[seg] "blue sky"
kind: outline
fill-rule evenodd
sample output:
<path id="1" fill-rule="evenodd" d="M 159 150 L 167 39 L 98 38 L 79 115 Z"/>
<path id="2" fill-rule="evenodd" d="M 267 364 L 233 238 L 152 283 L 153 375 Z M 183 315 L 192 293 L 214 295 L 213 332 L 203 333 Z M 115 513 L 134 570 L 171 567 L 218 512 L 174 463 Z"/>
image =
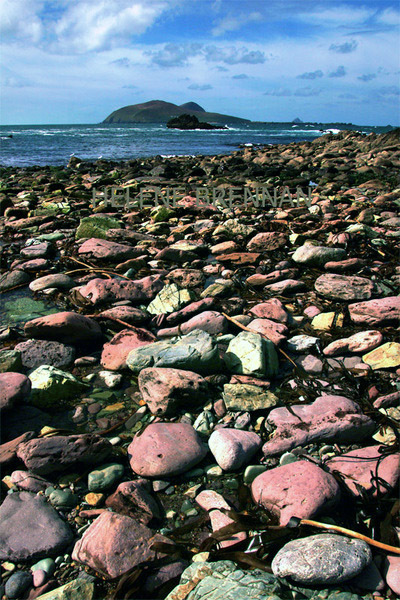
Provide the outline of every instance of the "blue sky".
<path id="1" fill-rule="evenodd" d="M 126 105 L 158 99 L 180 104 L 190 101 L 198 102 L 207 110 L 225 113 L 261 121 L 290 121 L 296 117 L 306 121 L 329 122 L 350 122 L 367 125 L 400 125 L 400 45 L 399 40 L 400 0 L 200 0 L 0 0 L 1 124 L 98 123 L 112 111 Z"/>

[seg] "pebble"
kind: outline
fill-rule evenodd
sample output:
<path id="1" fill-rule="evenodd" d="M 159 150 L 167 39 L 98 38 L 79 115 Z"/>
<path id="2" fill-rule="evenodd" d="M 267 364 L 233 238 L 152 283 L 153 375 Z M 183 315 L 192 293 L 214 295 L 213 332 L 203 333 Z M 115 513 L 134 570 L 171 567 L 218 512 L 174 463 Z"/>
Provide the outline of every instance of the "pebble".
<path id="1" fill-rule="evenodd" d="M 116 463 L 110 463 L 99 467 L 95 470 L 90 472 L 88 475 L 88 488 L 90 492 L 102 492 L 111 488 L 112 488 L 115 483 L 120 480 L 124 472 L 124 466 Z"/>
<path id="2" fill-rule="evenodd" d="M 31 573 L 24 571 L 15 571 L 5 583 L 5 591 L 7 598 L 16 599 L 22 596 L 27 589 L 27 588 L 31 586 L 33 581 Z"/>

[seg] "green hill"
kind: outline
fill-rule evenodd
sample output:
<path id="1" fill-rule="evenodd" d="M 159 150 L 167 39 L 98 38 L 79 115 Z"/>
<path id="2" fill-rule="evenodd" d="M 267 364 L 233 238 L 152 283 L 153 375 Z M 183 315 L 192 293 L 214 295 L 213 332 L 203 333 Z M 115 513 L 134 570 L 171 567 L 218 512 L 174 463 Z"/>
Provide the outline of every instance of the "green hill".
<path id="1" fill-rule="evenodd" d="M 112 112 L 102 123 L 166 123 L 172 118 L 189 112 L 198 118 L 200 122 L 208 122 L 222 124 L 234 124 L 250 122 L 249 120 L 227 115 L 217 113 L 207 112 L 200 106 L 192 101 L 179 106 L 172 103 L 157 100 L 153 100 L 148 102 L 124 107 Z"/>

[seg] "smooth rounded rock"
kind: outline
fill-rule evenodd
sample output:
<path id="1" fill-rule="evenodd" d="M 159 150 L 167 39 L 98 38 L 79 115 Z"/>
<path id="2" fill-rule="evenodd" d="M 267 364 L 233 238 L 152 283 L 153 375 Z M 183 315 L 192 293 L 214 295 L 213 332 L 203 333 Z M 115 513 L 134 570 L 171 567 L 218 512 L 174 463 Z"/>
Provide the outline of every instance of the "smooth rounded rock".
<path id="1" fill-rule="evenodd" d="M 7 409 L 11 409 L 16 404 L 23 400 L 28 398 L 31 391 L 31 382 L 28 377 L 19 373 L 8 372 L 4 373 L 0 373 L 0 410 Z"/>
<path id="2" fill-rule="evenodd" d="M 29 284 L 30 290 L 34 292 L 42 291 L 51 288 L 55 288 L 62 291 L 68 291 L 76 285 L 73 279 L 67 275 L 60 273 L 56 273 L 54 274 L 50 274 L 36 279 Z"/>
<path id="3" fill-rule="evenodd" d="M 252 432 L 235 429 L 221 428 L 212 433 L 209 440 L 209 448 L 219 466 L 226 471 L 236 470 L 248 463 L 260 447 L 262 442 L 260 437 L 256 433 Z"/>
<path id="4" fill-rule="evenodd" d="M 334 585 L 351 579 L 360 573 L 372 560 L 372 553 L 365 541 L 332 534 L 319 534 L 287 543 L 277 554 L 272 561 L 272 569 L 274 574 L 279 577 L 286 577 L 297 583 L 305 585 Z"/>
<path id="5" fill-rule="evenodd" d="M 26 571 L 17 571 L 10 576 L 5 585 L 5 592 L 8 599 L 16 599 L 21 597 L 27 589 L 27 588 L 31 586 L 33 582 L 32 578 L 32 574 Z"/>
<path id="6" fill-rule="evenodd" d="M 124 472 L 124 469 L 123 465 L 115 463 L 110 463 L 100 467 L 88 474 L 88 488 L 90 492 L 101 492 L 109 489 L 121 478 Z"/>
<path id="7" fill-rule="evenodd" d="M 73 312 L 66 311 L 53 314 L 28 321 L 25 325 L 25 334 L 29 337 L 37 339 L 44 339 L 58 341 L 66 344 L 99 340 L 102 335 L 100 327 L 93 319 Z"/>
<path id="8" fill-rule="evenodd" d="M 46 582 L 48 577 L 46 572 L 44 570 L 40 569 L 36 569 L 33 573 L 32 577 L 33 581 L 33 586 L 36 588 L 41 586 Z"/>
<path id="9" fill-rule="evenodd" d="M 203 444 L 200 437 L 191 425 L 183 423 L 156 423 L 148 425 L 143 432 L 134 438 L 128 449 L 128 454 L 132 470 L 139 475 L 146 477 L 166 477 L 179 474 L 189 470 L 203 459 L 207 453 L 207 448 Z"/>

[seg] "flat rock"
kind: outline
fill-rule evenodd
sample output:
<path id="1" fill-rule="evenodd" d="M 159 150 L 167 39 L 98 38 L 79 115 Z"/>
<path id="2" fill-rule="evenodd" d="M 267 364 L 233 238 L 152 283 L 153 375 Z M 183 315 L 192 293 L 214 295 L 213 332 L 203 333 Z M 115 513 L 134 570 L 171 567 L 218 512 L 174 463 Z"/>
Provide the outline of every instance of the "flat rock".
<path id="1" fill-rule="evenodd" d="M 45 242 L 35 243 L 22 249 L 20 253 L 22 257 L 31 259 L 36 258 L 44 258 L 50 255 L 53 251 L 53 247 L 50 242 L 44 241 Z"/>
<path id="2" fill-rule="evenodd" d="M 99 317 L 112 320 L 118 319 L 132 325 L 136 325 L 145 322 L 149 318 L 146 312 L 138 308 L 129 306 L 116 306 L 104 311 L 99 313 Z"/>
<path id="3" fill-rule="evenodd" d="M 57 588 L 35 597 L 39 600 L 92 600 L 94 596 L 95 588 L 94 582 L 83 578 L 77 578 Z M 29 600 L 30 600 L 31 596 L 29 596 Z"/>
<path id="4" fill-rule="evenodd" d="M 204 490 L 196 496 L 196 501 L 200 507 L 209 512 L 212 530 L 214 532 L 233 523 L 233 519 L 220 510 L 230 510 L 231 508 L 222 495 L 212 490 Z M 247 538 L 246 532 L 238 532 L 227 539 L 219 542 L 220 548 L 227 548 Z"/>
<path id="5" fill-rule="evenodd" d="M 150 314 L 156 315 L 163 314 L 168 314 L 181 309 L 184 305 L 188 304 L 195 299 L 193 293 L 189 290 L 185 289 L 181 289 L 174 283 L 170 284 L 167 284 L 157 295 L 152 302 L 148 305 L 147 310 Z"/>
<path id="6" fill-rule="evenodd" d="M 23 367 L 27 369 L 34 369 L 44 364 L 59 368 L 65 368 L 70 366 L 73 362 L 75 358 L 75 351 L 74 347 L 54 341 L 46 340 L 38 340 L 30 339 L 16 345 L 15 349 L 21 353 L 21 359 Z"/>
<path id="7" fill-rule="evenodd" d="M 348 307 L 350 318 L 356 324 L 371 326 L 386 325 L 398 325 L 400 322 L 400 296 L 391 296 L 388 297 L 351 304 Z"/>
<path id="8" fill-rule="evenodd" d="M 240 374 L 273 377 L 278 371 L 278 358 L 272 341 L 264 339 L 257 333 L 242 331 L 235 338 L 231 340 L 224 356 L 225 363 L 230 372 Z"/>
<path id="9" fill-rule="evenodd" d="M 254 479 L 251 488 L 252 496 L 256 504 L 262 506 L 279 517 L 280 525 L 286 525 L 291 517 L 307 519 L 323 511 L 329 511 L 340 500 L 340 488 L 334 477 L 309 461 L 299 460 L 266 471 Z"/>
<path id="10" fill-rule="evenodd" d="M 143 400 L 147 405 L 153 414 L 162 415 L 170 414 L 174 416 L 179 408 L 184 408 L 188 411 L 192 410 L 202 402 L 206 402 L 209 394 L 207 381 L 201 376 L 196 373 L 180 369 L 151 367 L 141 370 L 138 379 L 138 384 Z"/>
<path id="11" fill-rule="evenodd" d="M 8 372 L 4 373 L 0 373 L 0 410 L 9 409 L 13 408 L 16 404 L 29 397 L 31 390 L 31 382 L 28 377 L 22 374 L 13 372 Z"/>
<path id="12" fill-rule="evenodd" d="M 79 248 L 78 253 L 80 255 L 89 255 L 92 257 L 106 261 L 113 262 L 121 261 L 136 257 L 138 254 L 137 249 L 131 246 L 114 242 L 109 240 L 96 238 L 90 238 L 83 243 Z"/>
<path id="13" fill-rule="evenodd" d="M 260 447 L 262 443 L 260 438 L 256 433 L 237 429 L 223 428 L 213 431 L 209 439 L 209 448 L 219 466 L 226 471 L 236 470 L 248 463 Z"/>
<path id="14" fill-rule="evenodd" d="M 289 542 L 277 553 L 272 562 L 272 569 L 274 574 L 279 577 L 288 577 L 293 581 L 301 584 L 314 585 L 318 584 L 333 585 L 350 580 L 361 572 L 372 560 L 371 550 L 365 541 L 332 534 L 319 534 Z"/>
<path id="15" fill-rule="evenodd" d="M 153 536 L 152 530 L 128 516 L 105 511 L 89 527 L 75 545 L 72 555 L 73 560 L 88 566 L 108 579 L 113 579 L 122 575 L 140 563 L 150 561 L 155 557 L 155 553 L 149 549 L 152 541 L 158 541 L 163 536 Z"/>
<path id="16" fill-rule="evenodd" d="M 28 375 L 31 382 L 31 402 L 34 406 L 44 409 L 54 407 L 54 403 L 73 398 L 83 393 L 87 388 L 85 384 L 68 372 L 49 365 L 41 365 L 34 370 Z"/>
<path id="17" fill-rule="evenodd" d="M 367 265 L 367 261 L 363 259 L 359 258 L 349 258 L 339 261 L 330 261 L 324 264 L 326 270 L 330 272 L 339 273 L 344 273 L 358 271 L 362 268 Z"/>
<path id="18" fill-rule="evenodd" d="M 226 408 L 231 411 L 248 411 L 263 410 L 275 407 L 279 402 L 277 396 L 268 390 L 255 385 L 244 383 L 237 383 L 233 384 L 229 383 L 224 385 L 223 398 Z"/>
<path id="19" fill-rule="evenodd" d="M 354 496 L 360 496 L 360 487 L 367 492 L 372 493 L 376 497 L 379 489 L 379 495 L 387 493 L 389 489 L 380 482 L 386 482 L 392 490 L 396 489 L 400 474 L 400 453 L 384 454 L 378 450 L 385 448 L 377 445 L 351 451 L 326 461 L 325 466 L 331 473 L 338 472 L 341 476 L 343 482 Z"/>
<path id="20" fill-rule="evenodd" d="M 374 292 L 375 287 L 373 282 L 368 279 L 362 277 L 341 275 L 328 273 L 320 276 L 315 282 L 315 290 L 320 294 L 330 299 L 337 300 L 369 300 Z"/>
<path id="21" fill-rule="evenodd" d="M 13 288 L 21 286 L 26 285 L 32 280 L 29 274 L 24 271 L 19 269 L 15 269 L 4 273 L 0 277 L 0 292 L 4 292 Z"/>
<path id="22" fill-rule="evenodd" d="M 78 227 L 77 227 L 75 236 L 77 240 L 84 238 L 88 238 L 105 239 L 107 236 L 107 232 L 113 229 L 118 229 L 121 225 L 120 221 L 104 215 L 93 215 L 81 218 Z"/>
<path id="23" fill-rule="evenodd" d="M 381 344 L 383 340 L 383 336 L 381 332 L 376 330 L 369 330 L 367 331 L 363 331 L 352 335 L 347 338 L 342 338 L 330 343 L 324 348 L 323 352 L 325 356 L 333 356 L 343 354 L 347 352 L 352 353 L 358 353 L 367 352 L 375 348 Z"/>
<path id="24" fill-rule="evenodd" d="M 295 293 L 300 292 L 305 290 L 307 286 L 303 281 L 294 279 L 288 278 L 265 286 L 264 289 L 274 294 L 281 295 L 291 295 Z"/>
<path id="25" fill-rule="evenodd" d="M 149 485 L 147 481 L 141 479 L 134 481 L 127 481 L 119 484 L 116 491 L 106 499 L 105 506 L 113 509 L 114 512 L 131 517 L 146 525 L 154 519 L 161 520 L 162 513 L 160 506 L 156 500 L 151 494 L 149 490 Z"/>
<path id="26" fill-rule="evenodd" d="M 51 485 L 50 483 L 43 478 L 28 471 L 16 470 L 11 473 L 11 479 L 12 483 L 18 486 L 22 490 L 36 493 L 40 491 L 44 490 Z"/>
<path id="27" fill-rule="evenodd" d="M 363 355 L 362 358 L 363 362 L 370 366 L 373 370 L 398 367 L 400 364 L 400 343 L 396 342 L 388 342 Z"/>
<path id="28" fill-rule="evenodd" d="M 376 427 L 374 422 L 368 417 L 362 414 L 359 406 L 351 400 L 342 396 L 330 395 L 324 395 L 319 397 L 312 403 L 308 405 L 292 405 L 289 409 L 285 407 L 275 408 L 271 411 L 267 419 L 270 424 L 277 427 L 271 439 L 264 444 L 263 451 L 266 456 L 273 455 L 288 451 L 297 446 L 306 446 L 312 442 L 323 441 L 335 441 L 341 443 L 355 443 L 373 433 Z"/>
<path id="29" fill-rule="evenodd" d="M 116 370 L 127 368 L 127 358 L 130 352 L 135 349 L 141 347 L 146 346 L 155 341 L 155 336 L 145 329 L 139 328 L 125 329 L 116 334 L 110 341 L 104 344 L 101 356 L 101 364 L 105 369 Z"/>
<path id="30" fill-rule="evenodd" d="M 308 243 L 296 249 L 295 253 L 293 254 L 292 259 L 295 263 L 313 267 L 323 267 L 328 261 L 338 261 L 344 259 L 346 255 L 346 250 L 342 248 L 338 248 L 319 246 Z"/>
<path id="31" fill-rule="evenodd" d="M 79 434 L 81 435 L 59 436 L 36 438 L 23 443 L 19 444 L 17 451 L 17 455 L 24 463 L 27 468 L 34 473 L 40 475 L 46 475 L 65 470 L 80 465 L 85 468 L 98 464 L 104 461 L 111 455 L 112 449 L 112 445 L 105 439 L 94 434 Z"/>
<path id="32" fill-rule="evenodd" d="M 267 338 L 271 341 L 277 346 L 283 343 L 286 339 L 289 333 L 289 331 L 285 325 L 281 323 L 278 323 L 267 318 L 256 318 L 249 323 L 247 327 L 252 331 L 258 333 Z"/>
<path id="33" fill-rule="evenodd" d="M 29 440 L 33 438 L 36 434 L 32 431 L 29 431 L 11 440 L 0 445 L 0 467 L 5 469 L 10 468 L 12 464 L 18 461 L 17 456 L 17 449 L 20 444 Z"/>
<path id="34" fill-rule="evenodd" d="M 50 274 L 36 279 L 29 284 L 30 291 L 36 292 L 52 288 L 55 288 L 62 291 L 67 291 L 74 287 L 75 283 L 73 279 L 67 275 L 60 273 L 56 273 L 54 274 Z"/>
<path id="35" fill-rule="evenodd" d="M 216 311 L 204 311 L 185 322 L 175 327 L 160 329 L 156 335 L 160 338 L 186 334 L 197 329 L 200 330 L 205 331 L 211 335 L 216 335 L 220 333 L 226 333 L 228 329 L 228 321 L 222 314 Z"/>
<path id="36" fill-rule="evenodd" d="M 68 344 L 72 344 L 80 342 L 94 341 L 98 340 L 103 336 L 99 325 L 92 319 L 74 312 L 65 311 L 38 318 L 27 322 L 24 327 L 25 333 L 29 338 L 52 340 Z"/>
<path id="37" fill-rule="evenodd" d="M 94 306 L 104 303 L 113 303 L 124 300 L 128 300 L 138 303 L 151 301 L 163 287 L 162 279 L 160 275 L 150 275 L 138 280 L 131 280 L 103 279 L 97 278 L 92 280 L 78 290 L 80 295 Z"/>
<path id="38" fill-rule="evenodd" d="M 127 360 L 127 366 L 136 374 L 146 367 L 157 367 L 176 368 L 208 374 L 214 372 L 219 369 L 220 363 L 218 347 L 211 336 L 205 331 L 195 330 L 179 338 L 166 341 L 155 342 L 146 346 L 135 349 L 129 353 Z"/>
<path id="39" fill-rule="evenodd" d="M 276 250 L 286 245 L 287 239 L 287 235 L 283 233 L 275 232 L 263 232 L 258 234 L 251 238 L 247 245 L 248 252 L 268 252 Z"/>
<path id="40" fill-rule="evenodd" d="M 217 301 L 213 298 L 209 297 L 193 302 L 179 310 L 173 313 L 166 315 L 165 322 L 171 325 L 184 321 L 191 318 L 199 313 L 207 311 L 214 309 Z"/>
<path id="41" fill-rule="evenodd" d="M 343 313 L 340 313 L 331 311 L 317 314 L 312 318 L 311 327 L 314 329 L 324 331 L 329 331 L 338 327 L 342 327 L 344 319 Z"/>
<path id="42" fill-rule="evenodd" d="M 201 461 L 207 453 L 207 448 L 203 444 L 200 437 L 191 425 L 183 423 L 152 423 L 146 427 L 142 433 L 134 438 L 128 448 L 128 454 L 132 470 L 138 475 L 146 477 L 157 477 L 162 478 L 186 472 Z"/>
<path id="43" fill-rule="evenodd" d="M 9 560 L 15 562 L 31 560 L 58 554 L 70 544 L 73 538 L 73 534 L 69 527 L 59 516 L 57 512 L 45 501 L 44 497 L 23 491 L 8 495 L 0 507 L 0 560 Z"/>
<path id="44" fill-rule="evenodd" d="M 287 324 L 289 320 L 289 314 L 286 310 L 284 305 L 279 299 L 275 298 L 271 298 L 271 299 L 251 307 L 249 313 L 254 316 L 258 318 L 266 318 L 280 323 Z"/>
<path id="45" fill-rule="evenodd" d="M 205 279 L 204 275 L 201 271 L 197 269 L 183 268 L 178 268 L 168 272 L 167 279 L 178 285 L 182 288 L 193 288 L 202 287 L 204 283 Z"/>

